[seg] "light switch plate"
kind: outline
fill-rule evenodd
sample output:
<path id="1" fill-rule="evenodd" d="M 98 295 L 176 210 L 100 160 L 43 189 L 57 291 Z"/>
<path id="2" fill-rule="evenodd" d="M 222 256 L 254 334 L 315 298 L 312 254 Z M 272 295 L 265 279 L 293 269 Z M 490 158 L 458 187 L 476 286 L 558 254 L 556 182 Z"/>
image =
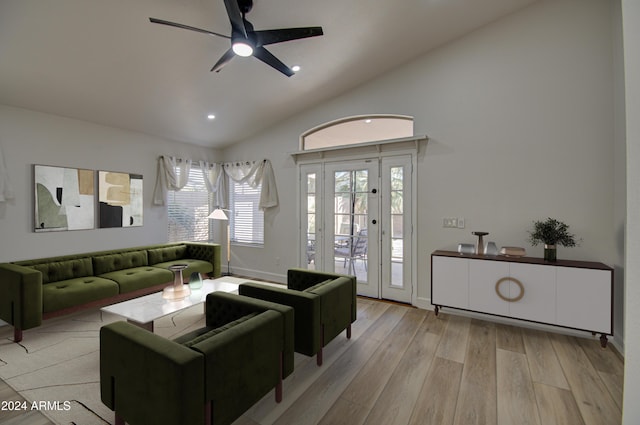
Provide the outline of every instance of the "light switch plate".
<path id="1" fill-rule="evenodd" d="M 457 228 L 458 226 L 458 219 L 454 217 L 447 217 L 443 218 L 443 227 L 446 228 Z"/>

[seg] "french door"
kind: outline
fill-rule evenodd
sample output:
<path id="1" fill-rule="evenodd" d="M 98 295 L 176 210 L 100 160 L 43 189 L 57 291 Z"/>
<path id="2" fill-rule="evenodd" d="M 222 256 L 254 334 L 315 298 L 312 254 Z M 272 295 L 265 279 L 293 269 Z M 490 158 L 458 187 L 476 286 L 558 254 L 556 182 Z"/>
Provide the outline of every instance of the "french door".
<path id="1" fill-rule="evenodd" d="M 357 277 L 359 295 L 411 303 L 412 291 L 411 269 L 412 257 L 411 183 L 412 177 L 411 156 L 398 156 L 343 162 L 330 162 L 301 165 L 301 213 L 302 223 L 301 242 L 303 266 L 313 269 L 353 275 Z"/>

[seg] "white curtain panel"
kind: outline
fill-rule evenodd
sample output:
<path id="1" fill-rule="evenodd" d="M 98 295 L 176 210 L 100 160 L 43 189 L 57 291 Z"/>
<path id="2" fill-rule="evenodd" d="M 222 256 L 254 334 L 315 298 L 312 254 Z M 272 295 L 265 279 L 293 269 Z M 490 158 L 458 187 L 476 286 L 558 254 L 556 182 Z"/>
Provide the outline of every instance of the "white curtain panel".
<path id="1" fill-rule="evenodd" d="M 154 190 L 154 205 L 164 205 L 167 195 L 168 190 L 176 191 L 181 189 L 186 185 L 191 167 L 192 161 L 188 160 L 177 159 L 174 157 L 169 157 L 161 156 L 158 160 L 158 166 L 156 184 Z M 179 173 L 174 172 L 177 165 Z"/>
<path id="2" fill-rule="evenodd" d="M 210 163 L 207 161 L 200 160 L 199 162 L 202 172 L 204 181 L 207 188 L 208 192 L 216 194 L 216 206 L 222 208 L 226 208 L 227 191 L 226 188 L 226 180 L 224 176 L 223 168 L 222 164 L 214 163 Z"/>

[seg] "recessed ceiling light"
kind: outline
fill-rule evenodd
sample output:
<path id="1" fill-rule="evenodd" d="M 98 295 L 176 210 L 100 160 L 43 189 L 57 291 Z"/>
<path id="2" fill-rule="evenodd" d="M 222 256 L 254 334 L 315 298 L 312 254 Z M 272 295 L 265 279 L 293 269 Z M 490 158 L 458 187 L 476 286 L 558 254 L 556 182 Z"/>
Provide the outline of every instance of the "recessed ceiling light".
<path id="1" fill-rule="evenodd" d="M 364 122 L 368 124 L 372 122 L 372 119 L 366 119 Z"/>
<path id="2" fill-rule="evenodd" d="M 211 120 L 215 119 L 215 115 L 213 114 L 209 114 L 208 116 L 207 114 L 207 119 L 210 120 Z"/>
<path id="3" fill-rule="evenodd" d="M 295 72 L 296 72 L 300 71 L 301 67 L 298 65 L 293 65 L 291 69 Z"/>

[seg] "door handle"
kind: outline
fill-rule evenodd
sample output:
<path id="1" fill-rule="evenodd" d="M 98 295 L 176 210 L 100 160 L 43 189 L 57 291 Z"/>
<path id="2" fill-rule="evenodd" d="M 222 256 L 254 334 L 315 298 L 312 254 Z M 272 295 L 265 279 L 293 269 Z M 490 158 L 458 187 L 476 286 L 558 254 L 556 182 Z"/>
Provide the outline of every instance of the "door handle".
<path id="1" fill-rule="evenodd" d="M 371 191 L 371 193 L 376 194 L 377 193 L 377 189 L 375 188 L 374 187 Z"/>
<path id="2" fill-rule="evenodd" d="M 377 220 L 375 219 L 373 219 L 372 222 L 372 224 L 375 224 L 373 225 L 377 224 Z"/>

